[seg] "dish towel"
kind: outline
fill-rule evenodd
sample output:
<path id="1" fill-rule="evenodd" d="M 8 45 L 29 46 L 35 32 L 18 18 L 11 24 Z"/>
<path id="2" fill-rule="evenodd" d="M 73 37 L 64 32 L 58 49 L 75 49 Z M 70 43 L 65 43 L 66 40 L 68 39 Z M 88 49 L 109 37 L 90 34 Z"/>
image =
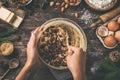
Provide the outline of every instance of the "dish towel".
<path id="1" fill-rule="evenodd" d="M 71 72 L 68 70 L 57 70 L 49 68 L 54 77 L 58 80 L 73 80 Z"/>

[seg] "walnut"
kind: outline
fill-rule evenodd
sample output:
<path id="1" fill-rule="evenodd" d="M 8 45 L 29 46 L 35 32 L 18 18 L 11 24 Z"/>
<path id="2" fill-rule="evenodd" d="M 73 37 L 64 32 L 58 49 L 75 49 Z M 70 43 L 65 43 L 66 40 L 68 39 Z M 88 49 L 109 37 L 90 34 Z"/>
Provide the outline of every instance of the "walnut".
<path id="1" fill-rule="evenodd" d="M 111 53 L 110 51 L 109 58 L 114 62 L 118 62 L 120 59 L 120 52 L 116 51 L 112 51 Z"/>

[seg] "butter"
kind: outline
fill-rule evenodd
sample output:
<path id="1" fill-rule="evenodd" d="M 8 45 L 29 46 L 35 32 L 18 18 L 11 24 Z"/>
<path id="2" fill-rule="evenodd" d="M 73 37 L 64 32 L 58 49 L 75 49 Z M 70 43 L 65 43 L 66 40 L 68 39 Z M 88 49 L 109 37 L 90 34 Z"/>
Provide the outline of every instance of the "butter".
<path id="1" fill-rule="evenodd" d="M 0 9 L 0 19 L 5 20 L 8 18 L 11 13 L 12 12 L 2 7 Z"/>
<path id="2" fill-rule="evenodd" d="M 11 12 L 9 16 L 6 20 L 6 22 L 11 23 L 15 20 L 16 17 L 14 13 Z"/>
<path id="3" fill-rule="evenodd" d="M 24 18 L 25 14 L 26 13 L 20 13 L 20 12 L 24 12 L 19 10 L 19 11 L 19 15 L 18 12 L 15 12 L 15 13 L 3 7 L 0 7 L 0 19 L 8 23 L 14 27 L 12 28 L 18 28 L 22 22 Z M 21 17 L 21 15 L 22 15 L 22 16 Z"/>

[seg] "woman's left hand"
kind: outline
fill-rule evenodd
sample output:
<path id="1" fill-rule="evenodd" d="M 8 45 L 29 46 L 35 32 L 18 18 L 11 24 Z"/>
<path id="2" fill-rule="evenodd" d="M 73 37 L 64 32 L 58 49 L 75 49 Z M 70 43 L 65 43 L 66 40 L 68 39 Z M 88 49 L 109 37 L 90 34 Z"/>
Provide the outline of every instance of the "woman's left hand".
<path id="1" fill-rule="evenodd" d="M 27 60 L 26 64 L 29 66 L 33 66 L 32 67 L 36 66 L 36 63 L 38 65 L 39 63 L 39 66 L 42 66 L 43 64 L 39 57 L 39 54 L 37 48 L 36 41 L 36 37 L 39 31 L 38 32 L 39 28 L 36 28 L 38 29 L 34 29 L 36 30 L 32 32 L 31 35 L 30 39 L 27 45 Z M 41 32 L 39 36 L 41 37 Z"/>

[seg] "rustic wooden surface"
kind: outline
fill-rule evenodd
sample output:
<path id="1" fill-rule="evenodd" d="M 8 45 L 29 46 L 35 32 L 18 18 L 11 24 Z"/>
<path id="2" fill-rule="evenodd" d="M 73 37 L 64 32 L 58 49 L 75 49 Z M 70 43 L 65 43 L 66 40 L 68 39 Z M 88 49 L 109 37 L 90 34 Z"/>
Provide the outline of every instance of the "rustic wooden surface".
<path id="1" fill-rule="evenodd" d="M 103 54 L 108 54 L 110 51 L 115 50 L 119 50 L 120 45 L 114 49 L 110 50 L 107 49 L 103 47 L 103 46 L 96 36 L 95 33 L 95 29 L 92 29 L 89 27 L 91 23 L 95 21 L 98 16 L 104 13 L 103 11 L 103 13 L 92 10 L 82 1 L 82 2 L 79 6 L 75 7 L 71 7 L 66 10 L 65 11 L 64 13 L 60 12 L 60 7 L 47 7 L 46 9 L 42 10 L 41 7 L 42 0 L 33 0 L 32 4 L 28 5 L 27 7 L 23 8 L 26 12 L 26 16 L 24 20 L 20 26 L 20 27 L 16 34 L 21 36 L 21 40 L 16 42 L 14 42 L 16 48 L 14 53 L 15 57 L 19 58 L 20 62 L 20 64 L 19 68 L 16 69 L 11 71 L 5 78 L 5 80 L 14 80 L 17 75 L 20 71 L 23 66 L 24 66 L 26 59 L 26 46 L 28 42 L 31 32 L 32 31 L 36 28 L 42 24 L 46 21 L 53 18 L 63 17 L 64 18 L 68 18 L 74 21 L 80 25 L 83 29 L 84 30 L 87 37 L 88 44 L 88 48 L 86 54 L 87 52 L 87 71 L 88 77 L 90 73 L 91 75 L 91 71 L 90 70 L 92 65 L 97 61 L 103 58 Z M 56 80 L 52 75 L 47 67 L 46 67 L 38 73 L 35 74 L 40 76 L 39 79 L 35 79 L 38 80 Z M 0 21 L 0 26 L 4 27 L 9 25 L 6 24 Z M 74 17 L 74 13 L 76 12 L 79 12 L 79 17 L 77 18 Z M 116 8 L 120 3 L 120 0 L 117 6 L 116 4 Z M 3 57 L 6 59 L 9 57 Z M 91 77 L 89 78 L 92 80 Z M 11 58 L 10 56 L 9 60 Z"/>

